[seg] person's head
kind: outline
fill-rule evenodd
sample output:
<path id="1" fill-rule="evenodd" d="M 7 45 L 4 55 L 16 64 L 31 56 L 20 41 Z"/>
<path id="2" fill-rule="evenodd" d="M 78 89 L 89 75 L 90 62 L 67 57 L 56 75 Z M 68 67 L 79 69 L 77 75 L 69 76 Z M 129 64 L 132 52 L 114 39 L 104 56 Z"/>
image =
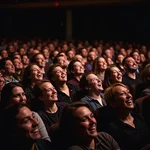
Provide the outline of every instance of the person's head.
<path id="1" fill-rule="evenodd" d="M 139 52 L 135 51 L 134 51 L 130 54 L 131 58 L 132 56 L 133 58 L 137 64 L 140 64 L 140 57 Z"/>
<path id="2" fill-rule="evenodd" d="M 55 64 L 59 64 L 61 67 L 66 68 L 68 65 L 67 59 L 66 56 L 65 56 L 62 54 L 57 54 L 54 59 L 53 62 Z"/>
<path id="3" fill-rule="evenodd" d="M 68 60 L 72 60 L 74 58 L 75 54 L 74 50 L 70 49 L 66 52 L 67 58 Z"/>
<path id="4" fill-rule="evenodd" d="M 84 74 L 81 79 L 79 84 L 81 89 L 85 89 L 89 92 L 97 92 L 95 93 L 100 92 L 104 91 L 103 90 L 102 81 L 92 72 L 88 72 Z"/>
<path id="5" fill-rule="evenodd" d="M 44 68 L 46 63 L 45 59 L 42 53 L 37 53 L 33 55 L 30 60 L 31 63 L 36 63 L 40 68 Z"/>
<path id="6" fill-rule="evenodd" d="M 112 85 L 105 90 L 104 95 L 104 99 L 105 99 L 107 104 L 112 107 L 116 110 L 118 110 L 122 112 L 123 111 L 129 111 L 133 109 L 134 108 L 133 99 L 133 98 L 127 86 L 121 83 L 116 83 Z"/>
<path id="7" fill-rule="evenodd" d="M 42 53 L 45 58 L 45 59 L 49 59 L 50 55 L 49 49 L 47 48 L 45 48 L 41 51 Z"/>
<path id="8" fill-rule="evenodd" d="M 16 71 L 21 70 L 23 69 L 23 65 L 20 59 L 16 58 L 13 59 L 13 63 L 15 67 L 15 69 Z"/>
<path id="9" fill-rule="evenodd" d="M 63 133 L 67 135 L 66 137 L 72 142 L 85 142 L 90 140 L 88 139 L 92 139 L 94 138 L 98 135 L 96 125 L 97 127 L 97 123 L 95 118 L 88 104 L 83 102 L 73 102 L 73 103 L 66 105 L 66 106 L 63 110 L 60 121 L 59 126 Z"/>
<path id="10" fill-rule="evenodd" d="M 0 69 L 3 73 L 5 75 L 11 75 L 15 73 L 15 68 L 10 58 L 6 57 L 8 58 L 4 58 L 0 60 Z"/>
<path id="11" fill-rule="evenodd" d="M 50 81 L 45 79 L 46 80 L 39 81 L 35 84 L 34 88 L 35 94 L 37 98 L 45 103 L 45 104 L 54 103 L 58 100 L 57 93 L 57 92 L 55 88 Z"/>
<path id="12" fill-rule="evenodd" d="M 38 121 L 36 120 L 35 115 L 29 108 L 26 104 L 17 104 L 9 107 L 4 110 L 3 115 L 4 121 L 3 119 L 4 127 L 4 128 L 7 134 L 13 137 L 16 137 L 14 138 L 19 140 L 15 142 L 21 141 L 22 143 L 24 140 L 24 143 L 28 141 L 34 141 L 41 138 L 41 136 L 38 127 Z M 28 144 L 27 142 L 26 144 Z"/>
<path id="13" fill-rule="evenodd" d="M 1 95 L 1 99 L 0 103 L 1 109 L 5 109 L 4 108 L 9 106 L 12 105 L 19 103 L 26 103 L 27 100 L 26 97 L 24 90 L 21 84 L 16 82 L 11 82 L 7 84 L 3 87 Z"/>
<path id="14" fill-rule="evenodd" d="M 56 82 L 60 82 L 58 83 L 63 82 L 67 82 L 67 75 L 66 70 L 65 70 L 60 66 L 62 65 L 56 64 L 52 65 L 49 67 L 48 73 L 47 71 L 47 76 L 49 80 L 56 83 Z"/>
<path id="15" fill-rule="evenodd" d="M 37 82 L 35 81 L 43 80 L 43 72 L 40 67 L 36 64 L 33 63 L 32 65 L 32 63 L 30 64 L 26 67 L 24 71 L 23 78 L 22 82 L 24 87 L 27 87 L 32 85 L 30 84 Z"/>
<path id="16" fill-rule="evenodd" d="M 105 59 L 102 57 L 100 56 L 98 57 L 94 60 L 92 68 L 93 72 L 97 75 L 102 71 L 102 72 L 106 70 L 107 68 L 107 63 Z"/>
<path id="17" fill-rule="evenodd" d="M 124 69 L 128 72 L 132 72 L 133 73 L 137 71 L 138 67 L 138 65 L 135 61 L 131 56 L 128 56 L 123 59 L 123 63 Z"/>
<path id="18" fill-rule="evenodd" d="M 123 59 L 126 57 L 122 54 L 118 54 L 116 58 L 116 62 L 117 64 L 122 65 Z"/>
<path id="19" fill-rule="evenodd" d="M 142 65 L 146 60 L 146 55 L 144 53 L 140 53 L 140 61 Z"/>
<path id="20" fill-rule="evenodd" d="M 22 56 L 22 61 L 23 65 L 28 65 L 29 63 L 29 59 L 27 55 L 25 54 L 23 55 Z"/>
<path id="21" fill-rule="evenodd" d="M 3 58 L 7 58 L 8 57 L 8 53 L 6 49 L 4 49 L 0 51 L 0 56 Z"/>
<path id="22" fill-rule="evenodd" d="M 85 63 L 82 56 L 80 54 L 76 54 L 74 57 L 74 59 L 75 59 L 79 60 L 82 64 L 84 67 Z"/>
<path id="23" fill-rule="evenodd" d="M 88 62 L 93 62 L 96 58 L 97 57 L 94 51 L 90 51 L 88 54 L 87 58 Z"/>
<path id="24" fill-rule="evenodd" d="M 105 87 L 109 87 L 111 84 L 115 83 L 122 82 L 122 74 L 119 68 L 117 67 L 115 66 L 117 65 L 112 65 L 108 66 L 108 67 L 105 72 L 104 79 L 104 83 Z"/>
<path id="25" fill-rule="evenodd" d="M 84 73 L 84 67 L 80 61 L 78 60 L 74 60 L 76 59 L 73 60 L 69 63 L 68 68 L 71 73 L 75 75 L 83 75 Z"/>

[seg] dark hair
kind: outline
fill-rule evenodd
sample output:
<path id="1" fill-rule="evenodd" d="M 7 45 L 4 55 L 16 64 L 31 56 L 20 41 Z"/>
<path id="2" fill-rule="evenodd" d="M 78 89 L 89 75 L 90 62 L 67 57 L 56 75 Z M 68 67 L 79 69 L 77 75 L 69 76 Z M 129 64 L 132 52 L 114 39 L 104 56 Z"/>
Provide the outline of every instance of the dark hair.
<path id="1" fill-rule="evenodd" d="M 82 63 L 78 60 L 76 59 L 74 59 L 69 63 L 68 68 L 68 69 L 70 72 L 74 70 L 74 63 L 78 62 Z"/>
<path id="2" fill-rule="evenodd" d="M 75 131 L 74 131 L 76 123 L 77 117 L 76 119 L 75 113 L 78 108 L 84 106 L 90 109 L 91 110 L 88 104 L 87 103 L 78 101 L 79 102 L 74 102 L 66 105 L 63 110 L 62 113 L 59 124 L 60 132 L 61 130 L 62 135 L 66 137 L 68 141 L 68 143 L 73 142 L 75 142 L 76 141 L 78 137 L 76 139 Z"/>
<path id="3" fill-rule="evenodd" d="M 2 58 L 0 61 L 0 70 L 5 68 L 6 61 L 8 60 L 12 61 L 12 59 L 8 57 L 6 58 Z"/>
<path id="4" fill-rule="evenodd" d="M 7 84 L 3 87 L 3 88 L 1 92 L 1 97 L 0 106 L 0 110 L 2 110 L 6 107 L 8 106 L 10 99 L 12 95 L 12 90 L 16 87 L 21 87 L 23 90 L 23 87 L 20 83 L 16 82 L 11 82 Z"/>
<path id="5" fill-rule="evenodd" d="M 37 63 L 36 57 L 39 55 L 44 55 L 41 53 L 37 53 L 35 54 L 30 58 L 30 62 L 33 63 Z"/>
<path id="6" fill-rule="evenodd" d="M 54 64 L 50 66 L 47 72 L 47 77 L 52 83 L 52 79 L 54 75 L 53 72 L 54 69 L 59 66 L 59 67 L 63 68 L 58 64 Z"/>
<path id="7" fill-rule="evenodd" d="M 2 113 L 2 121 L 3 127 L 2 125 L 3 130 L 5 130 L 6 134 L 8 133 L 9 135 L 11 131 L 12 132 L 16 131 L 16 127 L 17 125 L 16 120 L 16 116 L 19 112 L 19 111 L 22 107 L 26 107 L 30 109 L 27 105 L 28 104 L 19 103 L 14 105 L 13 105 L 4 109 Z"/>
<path id="8" fill-rule="evenodd" d="M 86 79 L 89 74 L 96 74 L 92 71 L 89 71 L 84 74 L 83 75 L 80 80 L 79 85 L 81 89 L 85 89 L 88 85 L 88 80 Z"/>

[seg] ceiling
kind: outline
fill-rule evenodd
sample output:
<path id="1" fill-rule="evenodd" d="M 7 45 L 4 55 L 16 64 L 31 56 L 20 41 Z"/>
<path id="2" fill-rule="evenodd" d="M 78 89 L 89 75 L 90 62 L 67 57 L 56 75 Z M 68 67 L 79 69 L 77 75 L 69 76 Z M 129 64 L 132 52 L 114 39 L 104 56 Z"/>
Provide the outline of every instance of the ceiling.
<path id="1" fill-rule="evenodd" d="M 55 2 L 59 1 L 59 5 L 60 7 L 64 7 L 81 6 L 88 6 L 95 5 L 93 6 L 100 5 L 104 5 L 121 4 L 132 4 L 143 3 L 143 0 L 0 0 L 0 5 L 1 9 L 3 6 L 3 8 L 7 7 L 16 8 L 34 8 L 51 7 L 55 7 Z"/>

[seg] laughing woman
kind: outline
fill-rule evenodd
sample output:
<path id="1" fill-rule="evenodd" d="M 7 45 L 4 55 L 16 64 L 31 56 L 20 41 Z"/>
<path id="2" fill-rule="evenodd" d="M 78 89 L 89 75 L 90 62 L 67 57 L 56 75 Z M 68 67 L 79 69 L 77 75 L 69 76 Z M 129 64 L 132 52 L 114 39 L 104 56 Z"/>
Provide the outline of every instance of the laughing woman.
<path id="1" fill-rule="evenodd" d="M 91 149 L 96 150 L 120 150 L 120 149 L 117 143 L 109 134 L 102 132 L 97 133 L 97 123 L 95 118 L 91 110 L 90 109 L 89 105 L 83 102 L 75 102 L 71 104 L 69 104 L 64 108 L 60 121 L 59 128 L 60 126 L 61 135 L 65 137 L 66 138 L 60 138 L 65 140 L 65 142 L 63 142 L 63 144 L 66 142 L 66 147 L 69 147 L 69 150 L 87 150 Z"/>
<path id="2" fill-rule="evenodd" d="M 43 80 L 43 72 L 40 67 L 36 64 L 31 64 L 27 66 L 24 71 L 22 83 L 24 88 L 25 88 L 25 92 L 28 100 L 33 100 L 35 98 L 34 89 L 33 91 L 34 86 L 37 81 Z"/>
<path id="3" fill-rule="evenodd" d="M 2 144 L 7 142 L 7 145 L 5 145 L 5 150 L 13 149 L 18 150 L 51 150 L 51 144 L 49 141 L 41 139 L 41 136 L 38 127 L 38 122 L 35 117 L 34 114 L 25 104 L 21 103 L 19 104 L 13 105 L 5 109 L 2 114 L 2 120 L 3 124 L 1 133 L 5 133 L 4 134 L 2 141 L 3 141 Z"/>

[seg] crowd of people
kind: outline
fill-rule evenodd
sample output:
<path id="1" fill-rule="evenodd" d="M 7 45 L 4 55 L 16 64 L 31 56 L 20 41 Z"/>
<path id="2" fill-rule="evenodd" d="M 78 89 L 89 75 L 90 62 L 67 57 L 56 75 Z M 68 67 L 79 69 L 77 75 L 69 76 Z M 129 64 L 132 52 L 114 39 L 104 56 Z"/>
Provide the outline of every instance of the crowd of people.
<path id="1" fill-rule="evenodd" d="M 109 41 L 98 40 L 91 43 L 88 41 L 76 41 L 44 40 L 38 38 L 24 41 L 22 40 L 12 40 L 2 39 L 0 46 L 0 93 L 1 141 L 6 150 L 10 149 L 21 150 L 76 150 L 146 150 L 150 149 L 150 123 L 149 110 L 150 105 L 149 101 L 150 93 L 150 51 L 148 45 L 144 45 L 133 43 Z"/>

